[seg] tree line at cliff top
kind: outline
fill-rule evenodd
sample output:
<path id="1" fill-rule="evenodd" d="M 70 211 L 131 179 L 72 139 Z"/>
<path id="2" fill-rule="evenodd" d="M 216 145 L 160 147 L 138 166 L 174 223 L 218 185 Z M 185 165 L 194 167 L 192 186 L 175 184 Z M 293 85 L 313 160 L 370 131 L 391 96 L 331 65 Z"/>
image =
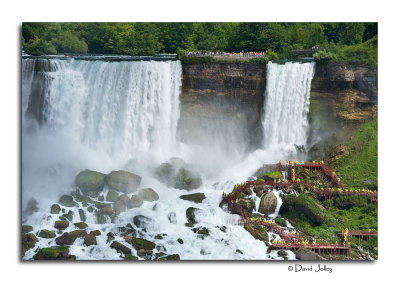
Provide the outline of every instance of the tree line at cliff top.
<path id="1" fill-rule="evenodd" d="M 25 53 L 35 55 L 69 53 L 86 53 L 132 55 L 153 55 L 159 53 L 176 53 L 180 55 L 192 51 L 219 51 L 232 52 L 265 51 L 267 59 L 289 59 L 293 56 L 292 50 L 299 49 L 306 49 L 318 46 L 318 52 L 313 55 L 317 60 L 328 61 L 356 61 L 368 64 L 377 64 L 377 23 L 355 23 L 350 23 L 22 23 L 22 45 Z"/>

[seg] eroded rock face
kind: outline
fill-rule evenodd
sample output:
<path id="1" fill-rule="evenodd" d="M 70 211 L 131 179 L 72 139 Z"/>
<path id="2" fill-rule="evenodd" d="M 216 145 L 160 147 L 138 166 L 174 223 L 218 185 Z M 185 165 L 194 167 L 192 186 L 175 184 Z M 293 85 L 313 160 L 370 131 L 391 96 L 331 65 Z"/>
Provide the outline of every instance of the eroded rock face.
<path id="1" fill-rule="evenodd" d="M 212 63 L 187 64 L 183 64 L 183 72 L 181 102 L 181 115 L 178 126 L 179 137 L 186 142 L 203 143 L 204 136 L 212 136 L 229 140 L 230 129 L 235 128 L 241 133 L 235 138 L 243 138 L 244 144 L 251 146 L 260 142 L 262 132 L 258 130 L 259 126 L 263 103 L 266 83 L 266 64 L 243 64 L 210 62 Z M 197 131 L 190 130 L 195 127 Z M 220 120 L 225 120 L 219 124 Z M 227 141 L 225 145 L 230 145 Z"/>
<path id="2" fill-rule="evenodd" d="M 349 155 L 349 150 L 347 145 L 345 144 L 341 144 L 337 146 L 327 154 L 326 159 L 328 163 L 332 163 L 336 161 L 344 156 Z"/>

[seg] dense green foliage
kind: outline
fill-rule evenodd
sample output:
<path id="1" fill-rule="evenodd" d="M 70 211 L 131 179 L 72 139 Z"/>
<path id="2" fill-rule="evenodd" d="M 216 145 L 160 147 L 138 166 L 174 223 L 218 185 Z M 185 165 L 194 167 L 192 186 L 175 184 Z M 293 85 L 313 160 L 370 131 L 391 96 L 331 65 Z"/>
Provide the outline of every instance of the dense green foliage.
<path id="1" fill-rule="evenodd" d="M 229 52 L 252 51 L 265 51 L 267 60 L 292 58 L 294 49 L 306 49 L 318 46 L 318 51 L 314 57 L 319 60 L 357 60 L 363 63 L 376 63 L 377 35 L 377 23 L 235 23 L 229 22 L 219 23 L 108 23 L 24 23 L 22 27 L 23 47 L 26 53 L 36 55 L 62 53 L 91 53 L 141 55 L 153 55 L 157 53 L 176 53 L 181 56 L 185 51 L 224 51 Z"/>
<path id="2" fill-rule="evenodd" d="M 345 143 L 348 145 L 350 154 L 341 158 L 335 162 L 331 164 L 332 167 L 342 179 L 347 188 L 376 188 L 378 184 L 378 125 L 377 118 L 361 125 L 355 132 L 351 138 Z"/>

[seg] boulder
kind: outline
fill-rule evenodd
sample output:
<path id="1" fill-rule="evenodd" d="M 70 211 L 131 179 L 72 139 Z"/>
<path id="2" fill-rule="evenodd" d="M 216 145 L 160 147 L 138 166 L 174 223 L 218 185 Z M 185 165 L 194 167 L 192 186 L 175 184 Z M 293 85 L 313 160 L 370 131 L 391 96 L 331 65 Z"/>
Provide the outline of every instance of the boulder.
<path id="1" fill-rule="evenodd" d="M 56 237 L 56 234 L 54 232 L 44 229 L 40 231 L 38 235 L 39 237 L 44 238 L 52 238 Z"/>
<path id="2" fill-rule="evenodd" d="M 59 202 L 62 206 L 69 207 L 74 207 L 78 205 L 77 202 L 74 201 L 72 196 L 68 195 L 64 195 L 60 197 Z"/>
<path id="3" fill-rule="evenodd" d="M 169 186 L 173 186 L 175 182 L 175 178 L 176 170 L 174 166 L 169 163 L 164 163 L 155 169 L 154 174 L 155 176 L 159 181 L 164 183 L 168 185 Z"/>
<path id="4" fill-rule="evenodd" d="M 269 192 L 262 196 L 262 197 L 260 201 L 259 212 L 264 214 L 267 218 L 269 214 L 274 213 L 275 210 L 277 205 L 277 199 L 274 193 L 273 192 Z"/>
<path id="5" fill-rule="evenodd" d="M 268 232 L 262 225 L 259 225 L 251 223 L 248 223 L 244 224 L 244 227 L 253 237 L 262 241 L 267 242 L 269 241 L 269 237 Z"/>
<path id="6" fill-rule="evenodd" d="M 171 255 L 163 256 L 158 258 L 158 260 L 163 261 L 171 261 L 180 260 L 180 258 L 179 254 L 173 254 Z"/>
<path id="7" fill-rule="evenodd" d="M 115 202 L 118 198 L 119 195 L 118 194 L 115 190 L 111 189 L 110 189 L 107 194 L 106 196 L 106 200 L 111 202 Z"/>
<path id="8" fill-rule="evenodd" d="M 75 180 L 75 184 L 79 187 L 82 192 L 83 193 L 92 197 L 97 197 L 103 189 L 105 181 L 105 174 L 99 172 L 88 170 L 83 170 L 85 171 L 81 171 L 76 177 Z"/>
<path id="9" fill-rule="evenodd" d="M 295 254 L 296 254 L 296 259 L 301 260 L 309 261 L 320 260 L 326 260 L 326 259 L 314 252 L 309 249 L 300 248 Z"/>
<path id="10" fill-rule="evenodd" d="M 127 206 L 129 204 L 130 200 L 129 196 L 125 194 L 123 194 L 119 196 L 117 200 L 120 201 L 121 201 Z"/>
<path id="11" fill-rule="evenodd" d="M 252 212 L 255 208 L 255 202 L 251 199 L 236 199 L 236 203 L 241 205 L 248 213 L 252 213 Z"/>
<path id="12" fill-rule="evenodd" d="M 36 236 L 32 233 L 22 234 L 22 247 L 21 252 L 22 250 L 22 255 L 24 255 L 26 251 L 27 251 L 35 246 L 36 242 L 38 242 L 38 240 Z"/>
<path id="13" fill-rule="evenodd" d="M 113 241 L 111 245 L 109 246 L 114 249 L 119 253 L 128 254 L 132 255 L 130 254 L 132 254 L 131 249 L 120 243 L 116 241 Z"/>
<path id="14" fill-rule="evenodd" d="M 282 174 L 278 171 L 274 171 L 270 172 L 267 172 L 260 174 L 258 178 L 261 179 L 265 180 L 266 181 L 277 180 L 281 178 L 282 178 Z"/>
<path id="15" fill-rule="evenodd" d="M 80 220 L 84 222 L 85 220 L 86 222 L 86 215 L 83 209 L 79 209 L 78 211 L 80 219 Z"/>
<path id="16" fill-rule="evenodd" d="M 84 229 L 88 227 L 88 225 L 84 222 L 77 222 L 79 223 L 74 223 L 74 225 L 80 229 Z"/>
<path id="17" fill-rule="evenodd" d="M 301 194 L 297 197 L 294 195 L 288 195 L 283 198 L 283 202 L 279 212 L 283 215 L 290 211 L 292 215 L 302 220 L 306 219 L 310 220 L 313 224 L 318 226 L 322 224 L 326 217 L 325 212 L 321 207 L 321 206 L 316 200 L 309 196 L 305 194 Z"/>
<path id="18" fill-rule="evenodd" d="M 202 179 L 198 176 L 196 175 L 192 172 L 182 167 L 181 167 L 178 172 L 175 178 L 175 181 L 174 188 L 187 190 L 191 190 L 199 188 L 202 184 Z"/>
<path id="19" fill-rule="evenodd" d="M 105 180 L 107 184 L 110 188 L 120 192 L 126 193 L 127 194 L 135 192 L 139 186 L 141 181 L 141 176 L 131 173 L 127 171 L 120 170 L 118 171 L 113 171 L 109 174 L 106 176 Z"/>
<path id="20" fill-rule="evenodd" d="M 125 203 L 121 200 L 117 200 L 114 204 L 114 210 L 116 215 L 120 214 L 121 213 L 126 211 L 126 207 Z"/>
<path id="21" fill-rule="evenodd" d="M 59 237 L 56 238 L 56 244 L 59 245 L 72 245 L 78 237 L 83 238 L 87 235 L 86 231 L 82 230 L 74 230 L 76 231 L 66 232 Z"/>
<path id="22" fill-rule="evenodd" d="M 30 232 L 33 231 L 33 227 L 29 225 L 22 225 L 22 234 L 25 234 Z"/>
<path id="23" fill-rule="evenodd" d="M 107 219 L 105 215 L 101 213 L 97 213 L 97 224 L 103 224 L 107 223 Z"/>
<path id="24" fill-rule="evenodd" d="M 99 230 L 94 230 L 89 233 L 90 234 L 96 236 L 97 236 L 101 235 L 101 231 Z"/>
<path id="25" fill-rule="evenodd" d="M 200 203 L 206 198 L 204 194 L 205 193 L 192 193 L 194 194 L 189 194 L 180 196 L 179 198 L 184 200 L 191 201 L 196 203 Z"/>
<path id="26" fill-rule="evenodd" d="M 64 220 L 60 220 L 62 221 L 55 221 L 54 227 L 57 229 L 61 230 L 65 229 L 69 226 L 69 222 Z"/>
<path id="27" fill-rule="evenodd" d="M 129 208 L 137 208 L 141 207 L 143 203 L 143 199 L 140 196 L 136 195 L 132 195 L 131 200 L 130 198 L 130 203 L 129 201 L 127 205 L 128 207 Z"/>
<path id="28" fill-rule="evenodd" d="M 155 248 L 155 244 L 152 242 L 142 238 L 133 238 L 132 240 L 132 244 L 135 249 L 138 250 L 144 249 L 145 250 L 153 250 Z"/>
<path id="29" fill-rule="evenodd" d="M 59 214 L 61 209 L 59 205 L 57 204 L 53 204 L 50 209 L 50 213 L 53 214 Z"/>
<path id="30" fill-rule="evenodd" d="M 146 189 L 141 189 L 138 193 L 138 194 L 143 200 L 144 201 L 150 201 L 148 202 L 157 201 L 159 199 L 159 195 L 151 188 L 144 188 Z"/>
<path id="31" fill-rule="evenodd" d="M 75 256 L 71 255 L 69 255 L 69 247 L 65 246 L 59 246 L 61 247 L 44 248 L 40 249 L 34 256 L 33 259 L 36 260 L 75 260 L 76 258 Z"/>
<path id="32" fill-rule="evenodd" d="M 84 239 L 84 243 L 86 246 L 97 245 L 97 243 L 96 236 L 94 234 L 90 233 L 91 234 L 87 234 Z"/>
<path id="33" fill-rule="evenodd" d="M 135 256 L 130 254 L 126 254 L 123 259 L 126 260 L 138 260 L 138 257 Z"/>

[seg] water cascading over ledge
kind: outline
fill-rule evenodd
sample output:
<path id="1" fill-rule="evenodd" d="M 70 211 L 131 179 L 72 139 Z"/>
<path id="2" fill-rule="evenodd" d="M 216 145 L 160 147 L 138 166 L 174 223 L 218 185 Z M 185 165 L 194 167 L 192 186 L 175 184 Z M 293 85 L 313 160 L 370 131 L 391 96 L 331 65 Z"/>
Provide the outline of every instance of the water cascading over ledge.
<path id="1" fill-rule="evenodd" d="M 23 59 L 22 66 L 23 75 L 22 88 L 23 95 L 22 102 L 23 111 L 28 119 L 33 117 L 42 127 L 54 132 L 63 132 L 97 151 L 112 155 L 120 153 L 128 157 L 132 157 L 141 152 L 172 152 L 175 146 L 176 134 L 176 128 L 179 117 L 179 100 L 181 81 L 181 65 L 179 61 L 127 61 L 117 62 L 49 59 Z"/>
<path id="2" fill-rule="evenodd" d="M 311 82 L 314 74 L 315 62 L 287 62 L 283 64 L 275 63 L 269 61 L 267 68 L 267 84 L 265 93 L 266 97 L 264 105 L 264 116 L 262 122 L 264 133 L 264 145 L 266 149 L 282 149 L 284 150 L 292 148 L 294 144 L 299 145 L 305 145 L 307 140 L 308 125 L 308 114 L 309 110 Z"/>

